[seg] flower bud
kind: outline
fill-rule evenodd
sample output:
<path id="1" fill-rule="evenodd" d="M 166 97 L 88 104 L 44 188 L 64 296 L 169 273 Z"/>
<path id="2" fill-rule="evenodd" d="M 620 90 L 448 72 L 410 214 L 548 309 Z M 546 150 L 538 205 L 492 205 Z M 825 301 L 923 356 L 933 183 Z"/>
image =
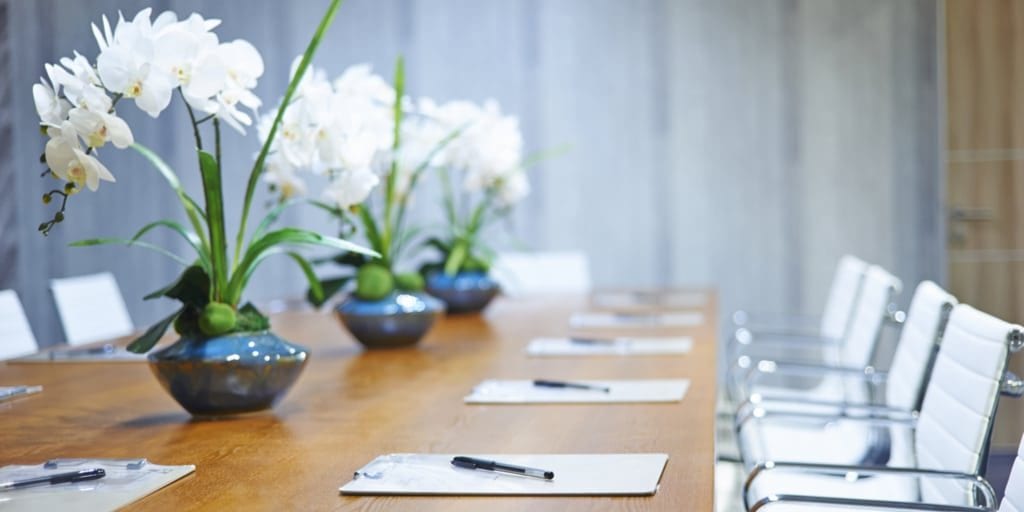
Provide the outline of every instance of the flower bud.
<path id="1" fill-rule="evenodd" d="M 55 213 L 54 219 L 57 223 L 62 222 L 65 218 L 63 212 L 59 212 L 59 211 Z"/>
<path id="2" fill-rule="evenodd" d="M 50 193 L 47 193 L 43 194 L 42 199 L 43 204 L 50 204 L 52 200 L 51 194 Z"/>
<path id="3" fill-rule="evenodd" d="M 75 184 L 71 182 L 69 182 L 64 185 L 64 192 L 68 194 L 72 194 L 77 192 L 77 188 Z"/>

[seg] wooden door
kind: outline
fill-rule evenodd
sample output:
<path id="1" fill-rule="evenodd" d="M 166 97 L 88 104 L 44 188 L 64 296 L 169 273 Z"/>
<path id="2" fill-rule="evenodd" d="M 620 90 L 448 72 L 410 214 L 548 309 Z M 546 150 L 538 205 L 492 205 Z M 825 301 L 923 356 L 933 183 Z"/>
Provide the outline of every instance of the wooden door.
<path id="1" fill-rule="evenodd" d="M 1024 0 L 946 0 L 947 150 L 947 184 L 949 284 L 951 291 L 962 301 L 1011 322 L 1024 324 Z M 994 450 L 1013 450 L 1024 432 L 1024 400 L 1003 399 L 1000 403 L 994 435 Z M 1011 356 L 1011 370 L 1024 376 L 1024 352 Z"/>

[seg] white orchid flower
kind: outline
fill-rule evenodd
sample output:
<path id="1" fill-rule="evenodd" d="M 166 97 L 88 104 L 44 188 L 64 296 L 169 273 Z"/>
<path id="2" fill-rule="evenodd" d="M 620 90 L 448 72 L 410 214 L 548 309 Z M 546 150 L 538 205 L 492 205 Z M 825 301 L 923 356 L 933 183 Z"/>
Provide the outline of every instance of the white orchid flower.
<path id="1" fill-rule="evenodd" d="M 372 67 L 366 63 L 348 67 L 334 82 L 333 86 L 336 92 L 342 96 L 362 98 L 382 104 L 389 105 L 394 103 L 395 92 L 392 86 L 380 76 L 372 73 Z"/>
<path id="2" fill-rule="evenodd" d="M 283 158 L 276 154 L 270 156 L 267 161 L 266 171 L 264 175 L 264 181 L 273 186 L 280 195 L 282 199 L 288 199 L 294 197 L 305 195 L 307 191 L 306 183 L 296 174 L 295 169 Z"/>
<path id="3" fill-rule="evenodd" d="M 59 126 L 66 118 L 71 106 L 67 100 L 59 96 L 60 85 L 55 82 L 50 71 L 50 65 L 47 65 L 46 69 L 50 79 L 40 78 L 41 83 L 35 84 L 32 89 L 34 104 L 41 121 L 41 124 L 49 126 Z"/>
<path id="4" fill-rule="evenodd" d="M 129 127 L 125 121 L 113 114 L 103 111 L 97 111 L 80 108 L 74 108 L 69 113 L 69 121 L 88 146 L 94 148 L 101 148 L 108 140 L 116 147 L 122 149 L 126 148 L 134 142 L 133 135 Z"/>
<path id="5" fill-rule="evenodd" d="M 239 39 L 226 43 L 220 44 L 216 51 L 216 57 L 222 66 L 225 79 L 221 90 L 217 92 L 212 102 L 203 109 L 207 113 L 213 114 L 241 133 L 245 134 L 245 126 L 252 125 L 252 118 L 239 109 L 239 105 L 244 106 L 254 111 L 263 103 L 250 89 L 256 86 L 258 78 L 264 73 L 264 62 L 258 51 L 247 41 Z"/>
<path id="6" fill-rule="evenodd" d="M 496 199 L 499 206 L 506 208 L 511 207 L 526 197 L 530 192 L 530 185 L 526 173 L 520 169 L 503 177 L 496 185 Z"/>
<path id="7" fill-rule="evenodd" d="M 88 154 L 81 148 L 76 131 L 72 124 L 66 120 L 59 128 L 55 127 L 49 128 L 48 133 L 51 138 L 46 145 L 44 154 L 46 162 L 51 171 L 60 179 L 73 183 L 80 189 L 83 185 L 94 191 L 98 189 L 100 180 L 114 182 L 115 178 L 103 164 L 93 156 Z"/>
<path id="8" fill-rule="evenodd" d="M 379 178 L 370 168 L 364 169 L 355 169 L 342 171 L 337 174 L 324 192 L 324 197 L 332 202 L 342 209 L 347 209 L 366 200 L 370 193 L 380 182 Z"/>
<path id="9" fill-rule="evenodd" d="M 127 22 L 120 16 L 115 30 L 111 32 L 108 20 L 103 17 L 104 29 L 103 33 L 93 24 L 93 32 L 102 51 L 97 59 L 98 76 L 107 90 L 134 100 L 137 106 L 152 117 L 157 117 L 170 103 L 171 95 L 176 84 L 175 77 L 155 64 L 156 48 L 154 26 L 149 19 L 150 9 L 143 9 L 131 22 Z M 160 15 L 158 26 L 169 22 L 171 18 Z"/>
<path id="10" fill-rule="evenodd" d="M 172 76 L 190 105 L 205 112 L 217 108 L 211 98 L 224 88 L 227 80 L 227 69 L 218 51 L 219 42 L 217 36 L 209 30 L 219 25 L 219 20 L 206 20 L 198 14 L 193 13 L 188 19 L 168 25 L 157 32 L 155 63 L 162 71 Z"/>

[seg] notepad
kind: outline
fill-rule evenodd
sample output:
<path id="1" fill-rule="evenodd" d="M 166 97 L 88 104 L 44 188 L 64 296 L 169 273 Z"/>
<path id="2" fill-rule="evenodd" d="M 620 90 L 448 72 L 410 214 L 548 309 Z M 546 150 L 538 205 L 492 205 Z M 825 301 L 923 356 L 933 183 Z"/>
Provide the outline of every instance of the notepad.
<path id="1" fill-rule="evenodd" d="M 531 341 L 526 349 L 527 353 L 532 356 L 635 356 L 658 355 L 679 355 L 689 353 L 692 348 L 693 340 L 689 337 L 621 337 L 604 340 L 594 340 L 583 338 L 538 338 Z"/>
<path id="2" fill-rule="evenodd" d="M 8 361 L 8 363 L 107 363 L 116 362 L 121 363 L 125 362 L 129 363 L 148 362 L 147 355 L 130 352 L 120 346 L 110 350 L 99 351 L 87 348 L 70 348 L 38 353 Z"/>
<path id="3" fill-rule="evenodd" d="M 595 293 L 590 300 L 595 306 L 607 308 L 665 307 L 688 308 L 703 306 L 707 300 L 707 294 L 703 292 L 685 292 L 681 291 L 673 292 L 643 291 L 608 291 Z"/>
<path id="4" fill-rule="evenodd" d="M 7 511 L 24 511 L 47 510 L 76 511 L 115 510 L 128 505 L 193 472 L 196 468 L 192 465 L 176 466 L 163 466 L 150 463 L 144 459 L 109 459 L 103 460 L 81 459 L 55 459 L 44 464 L 34 465 L 13 465 L 0 468 L 0 481 L 18 480 L 92 468 L 103 468 L 107 475 L 100 479 L 75 483 L 32 487 L 0 493 L 0 509 Z"/>
<path id="5" fill-rule="evenodd" d="M 690 311 L 686 312 L 662 313 L 623 313 L 585 312 L 573 314 L 570 320 L 570 325 L 575 328 L 600 327 L 680 327 L 697 326 L 703 324 L 703 316 L 700 312 Z"/>
<path id="6" fill-rule="evenodd" d="M 17 386 L 0 386 L 0 401 L 4 401 L 26 396 L 42 392 L 43 387 L 38 385 L 21 385 Z"/>
<path id="7" fill-rule="evenodd" d="M 550 388 L 535 386 L 531 380 L 486 380 L 477 385 L 463 400 L 468 404 L 527 404 L 644 403 L 677 402 L 682 400 L 690 384 L 688 379 L 636 380 L 575 380 L 571 382 L 599 387 L 608 387 L 608 392 L 597 390 L 565 388 Z"/>
<path id="8" fill-rule="evenodd" d="M 461 454 L 393 454 L 380 456 L 356 471 L 352 480 L 340 488 L 340 493 L 348 495 L 505 495 L 622 496 L 642 496 L 655 494 L 669 455 L 658 453 L 615 454 L 555 454 L 533 455 Z M 456 468 L 450 462 L 456 455 L 462 455 L 554 471 L 554 479 L 548 480 L 480 470 Z"/>

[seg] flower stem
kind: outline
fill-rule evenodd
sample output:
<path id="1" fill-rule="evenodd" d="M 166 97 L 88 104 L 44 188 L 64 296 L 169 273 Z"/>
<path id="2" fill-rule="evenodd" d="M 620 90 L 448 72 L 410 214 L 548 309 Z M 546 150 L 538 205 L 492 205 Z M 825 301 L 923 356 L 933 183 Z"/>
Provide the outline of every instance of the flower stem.
<path id="1" fill-rule="evenodd" d="M 193 127 L 195 141 L 196 143 L 197 149 L 202 150 L 203 146 L 201 136 L 199 129 L 199 124 L 196 119 L 193 109 L 188 103 L 180 89 L 177 90 L 186 108 Z"/>
<path id="2" fill-rule="evenodd" d="M 318 47 L 325 32 L 332 22 L 336 12 L 341 4 L 341 0 L 332 0 L 309 44 L 306 49 L 282 100 L 282 106 L 278 110 L 267 136 L 250 173 L 243 204 L 243 208 L 236 240 L 234 259 L 237 265 L 246 229 L 247 219 L 258 180 L 264 169 L 265 161 L 284 114 L 295 92 Z"/>

